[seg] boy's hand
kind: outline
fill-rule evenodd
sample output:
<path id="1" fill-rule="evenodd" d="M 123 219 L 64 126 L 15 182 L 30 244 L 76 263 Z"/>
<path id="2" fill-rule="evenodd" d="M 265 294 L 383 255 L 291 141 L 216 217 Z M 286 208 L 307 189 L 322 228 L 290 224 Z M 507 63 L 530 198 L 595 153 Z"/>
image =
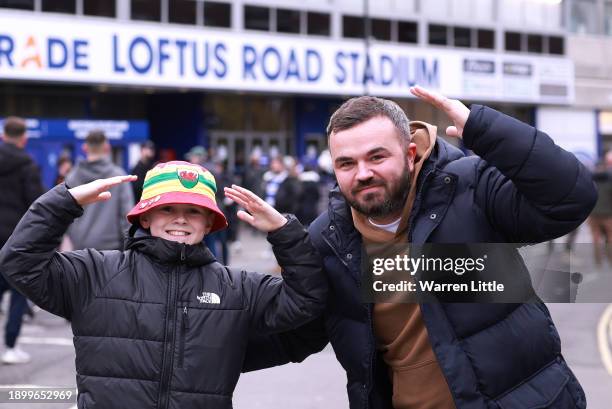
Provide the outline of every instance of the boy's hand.
<path id="1" fill-rule="evenodd" d="M 231 188 L 226 187 L 224 190 L 227 197 L 228 197 L 247 210 L 249 213 L 241 210 L 237 212 L 238 217 L 243 221 L 248 223 L 259 230 L 265 232 L 270 232 L 279 229 L 287 223 L 287 219 L 266 202 L 249 190 L 233 184 Z"/>
<path id="2" fill-rule="evenodd" d="M 110 188 L 116 185 L 137 180 L 137 176 L 133 175 L 126 175 L 124 176 L 118 176 L 102 179 L 98 179 L 89 183 L 72 188 L 68 190 L 78 204 L 82 206 L 101 201 L 105 201 L 111 198 Z"/>

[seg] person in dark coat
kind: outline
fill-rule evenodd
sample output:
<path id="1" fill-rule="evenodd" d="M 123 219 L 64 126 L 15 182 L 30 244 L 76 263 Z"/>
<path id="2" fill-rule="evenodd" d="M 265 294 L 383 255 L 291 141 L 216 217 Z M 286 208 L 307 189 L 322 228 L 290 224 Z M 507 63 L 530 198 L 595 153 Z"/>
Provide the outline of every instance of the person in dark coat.
<path id="1" fill-rule="evenodd" d="M 290 156 L 285 156 L 282 161 L 278 158 L 273 159 L 271 169 L 274 169 L 277 162 L 281 162 L 278 167 L 282 171 L 274 176 L 268 182 L 266 189 L 268 194 L 273 185 L 277 184 L 273 199 L 274 203 L 274 208 L 281 213 L 299 214 L 300 200 L 302 189 L 301 182 L 296 168 L 297 164 L 295 159 Z"/>
<path id="2" fill-rule="evenodd" d="M 301 225 L 293 216 L 284 217 L 251 192 L 239 187 L 226 189 L 226 194 L 248 211 L 239 212 L 240 219 L 265 232 L 283 269 L 283 278 L 229 269 L 218 263 L 202 243 L 205 234 L 227 227 L 226 219 L 215 203 L 215 178 L 201 166 L 178 161 L 159 164 L 148 172 L 141 201 L 127 214 L 132 226 L 125 251 L 89 249 L 63 253 L 55 252 L 62 235 L 73 220 L 84 212 L 82 206 L 109 199 L 111 187 L 134 180 L 135 176 L 117 176 L 70 188 L 61 183 L 34 203 L 0 252 L 0 263 L 5 278 L 44 309 L 70 320 L 74 334 L 79 408 L 181 409 L 202 408 L 230 409 L 233 392 L 240 374 L 248 336 L 295 328 L 316 316 L 324 306 L 326 283 L 317 255 Z"/>
<path id="3" fill-rule="evenodd" d="M 319 174 L 317 173 L 312 165 L 305 165 L 304 171 L 299 176 L 299 180 L 301 184 L 301 194 L 298 201 L 299 205 L 297 216 L 304 225 L 309 225 L 317 218 L 319 211 L 319 202 L 321 198 L 320 191 L 321 180 Z"/>
<path id="4" fill-rule="evenodd" d="M 141 144 L 140 148 L 140 156 L 139 160 L 129 174 L 136 175 L 138 179 L 132 183 L 133 194 L 134 200 L 138 200 L 142 194 L 143 184 L 146 174 L 155 164 L 155 156 L 156 154 L 154 141 L 148 140 Z"/>
<path id="5" fill-rule="evenodd" d="M 410 122 L 397 104 L 373 96 L 350 99 L 332 115 L 327 131 L 338 187 L 331 193 L 328 210 L 309 226 L 310 237 L 322 257 L 331 288 L 324 317 L 291 332 L 251 339 L 243 371 L 300 361 L 330 343 L 347 376 L 347 391 L 351 409 L 455 408 L 459 409 L 586 408 L 586 400 L 582 388 L 562 356 L 559 336 L 546 306 L 536 297 L 528 303 L 369 303 L 362 296 L 368 275 L 362 272 L 363 257 L 371 257 L 369 243 L 391 243 L 416 246 L 426 243 L 535 243 L 561 236 L 579 226 L 593 207 L 597 197 L 589 172 L 569 153 L 556 146 L 546 134 L 490 108 L 474 104 L 470 110 L 460 102 L 417 87 L 411 89 L 414 95 L 442 110 L 453 122 L 446 135 L 462 138 L 464 145 L 480 156 L 468 156 L 436 135 L 436 128 L 422 122 Z M 505 266 L 520 278 L 525 272 L 526 266 L 518 254 Z"/>
<path id="6" fill-rule="evenodd" d="M 4 121 L 3 144 L 0 145 L 0 246 L 4 245 L 17 224 L 32 202 L 44 192 L 39 168 L 24 149 L 27 143 L 26 123 L 23 119 L 16 117 L 7 117 Z M 17 364 L 26 363 L 30 360 L 30 356 L 16 345 L 21 328 L 23 316 L 28 307 L 26 298 L 12 287 L 0 276 L 0 300 L 6 291 L 11 291 L 11 297 L 5 331 L 5 350 L 2 355 L 1 361 L 6 364 Z M 1 263 L 0 271 L 4 269 Z"/>

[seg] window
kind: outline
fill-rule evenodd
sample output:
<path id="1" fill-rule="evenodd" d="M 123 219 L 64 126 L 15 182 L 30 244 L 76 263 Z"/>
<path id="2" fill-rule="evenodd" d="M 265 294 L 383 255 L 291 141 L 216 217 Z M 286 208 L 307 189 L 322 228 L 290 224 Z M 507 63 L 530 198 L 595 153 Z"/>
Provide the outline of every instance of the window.
<path id="1" fill-rule="evenodd" d="M 605 3 L 604 8 L 604 34 L 610 36 L 612 36 L 612 1 L 609 0 Z"/>
<path id="2" fill-rule="evenodd" d="M 75 14 L 76 12 L 76 4 L 75 0 L 43 0 L 42 5 L 42 11 L 47 12 L 53 12 Z"/>
<path id="3" fill-rule="evenodd" d="M 436 45 L 448 45 L 447 33 L 448 27 L 443 25 L 430 24 L 428 28 L 429 36 L 429 44 Z"/>
<path id="4" fill-rule="evenodd" d="M 406 43 L 418 43 L 418 27 L 416 22 L 398 21 L 398 30 L 397 34 L 398 38 L 396 41 Z"/>
<path id="5" fill-rule="evenodd" d="M 115 10 L 116 3 L 115 1 L 103 0 L 84 0 L 84 14 L 93 16 L 112 17 L 116 17 L 116 8 Z"/>
<path id="6" fill-rule="evenodd" d="M 543 53 L 543 38 L 541 35 L 533 34 L 528 34 L 527 37 L 527 50 L 528 52 L 537 53 Z"/>
<path id="7" fill-rule="evenodd" d="M 472 46 L 471 35 L 471 29 L 463 27 L 454 27 L 453 34 L 454 42 L 454 46 L 459 47 L 468 47 L 468 48 Z"/>
<path id="8" fill-rule="evenodd" d="M 307 12 L 307 34 L 311 35 L 315 35 L 330 36 L 330 15 L 325 13 L 311 12 Z"/>
<path id="9" fill-rule="evenodd" d="M 212 27 L 231 27 L 231 6 L 229 3 L 209 2 L 208 1 L 204 3 L 204 25 Z"/>
<path id="10" fill-rule="evenodd" d="M 270 30 L 270 9 L 266 7 L 244 6 L 244 26 L 246 29 L 268 31 Z"/>
<path id="11" fill-rule="evenodd" d="M 168 18 L 170 23 L 189 24 L 196 24 L 196 2 L 192 0 L 169 0 L 168 6 L 169 10 Z"/>
<path id="12" fill-rule="evenodd" d="M 483 29 L 477 29 L 477 47 L 483 49 L 495 49 L 495 33 L 493 30 Z"/>
<path id="13" fill-rule="evenodd" d="M 365 38 L 365 21 L 362 17 L 350 16 L 343 16 L 343 37 L 350 38 Z"/>
<path id="14" fill-rule="evenodd" d="M 371 20 L 371 33 L 372 37 L 378 40 L 389 41 L 391 40 L 391 21 L 383 19 L 375 18 Z"/>
<path id="15" fill-rule="evenodd" d="M 300 33 L 300 12 L 296 10 L 282 9 L 277 9 L 277 18 L 276 20 L 277 24 L 276 31 L 283 33 Z"/>
<path id="16" fill-rule="evenodd" d="M 563 37 L 555 36 L 551 36 L 549 37 L 548 38 L 548 51 L 550 54 L 563 55 L 564 53 L 564 39 Z"/>
<path id="17" fill-rule="evenodd" d="M 161 11 L 160 0 L 131 0 L 131 17 L 133 20 L 152 21 L 161 21 Z"/>
<path id="18" fill-rule="evenodd" d="M 34 8 L 34 0 L 0 0 L 0 7 L 3 8 L 8 8 L 28 10 L 33 10 Z"/>
<path id="19" fill-rule="evenodd" d="M 582 34 L 590 34 L 597 33 L 598 18 L 597 7 L 595 0 L 575 0 L 570 3 L 570 31 Z"/>
<path id="20" fill-rule="evenodd" d="M 506 32 L 505 35 L 505 50 L 510 51 L 521 51 L 521 35 L 520 33 L 512 32 Z"/>

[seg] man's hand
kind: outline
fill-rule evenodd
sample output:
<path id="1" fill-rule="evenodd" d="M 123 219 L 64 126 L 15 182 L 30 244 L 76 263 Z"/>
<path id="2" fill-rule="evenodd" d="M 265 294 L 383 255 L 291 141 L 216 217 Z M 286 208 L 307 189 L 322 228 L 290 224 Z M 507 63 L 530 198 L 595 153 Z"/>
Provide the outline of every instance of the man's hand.
<path id="1" fill-rule="evenodd" d="M 137 176 L 133 175 L 126 175 L 124 176 L 118 176 L 102 179 L 98 179 L 89 183 L 72 188 L 68 190 L 79 205 L 84 206 L 92 203 L 109 200 L 111 196 L 109 189 L 114 186 L 127 182 L 131 182 L 137 180 Z"/>
<path id="2" fill-rule="evenodd" d="M 410 87 L 410 91 L 413 95 L 443 111 L 451 120 L 454 124 L 454 126 L 449 126 L 446 130 L 446 134 L 451 137 L 457 137 L 462 138 L 463 129 L 468 118 L 470 111 L 465 105 L 458 100 L 448 98 L 436 92 L 430 91 L 418 86 Z"/>
<path id="3" fill-rule="evenodd" d="M 287 223 L 287 219 L 266 202 L 249 190 L 233 184 L 232 187 L 224 189 L 226 196 L 248 211 L 248 213 L 242 210 L 238 211 L 237 215 L 243 221 L 248 223 L 259 230 L 265 232 L 270 232 L 279 229 Z"/>

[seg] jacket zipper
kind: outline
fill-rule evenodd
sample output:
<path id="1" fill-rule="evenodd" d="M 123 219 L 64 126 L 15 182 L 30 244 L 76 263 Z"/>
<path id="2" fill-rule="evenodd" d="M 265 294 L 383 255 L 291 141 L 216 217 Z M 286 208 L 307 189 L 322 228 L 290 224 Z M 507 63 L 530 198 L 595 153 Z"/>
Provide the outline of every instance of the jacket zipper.
<path id="1" fill-rule="evenodd" d="M 370 368 L 366 382 L 366 402 L 365 409 L 369 408 L 370 404 L 370 391 L 372 388 L 373 384 L 372 380 L 374 375 L 376 360 L 375 361 L 376 355 L 376 341 L 374 333 L 373 320 L 373 304 L 369 304 L 367 307 L 367 314 L 370 330 L 370 340 L 373 344 L 372 350 L 369 357 L 370 361 Z"/>
<path id="2" fill-rule="evenodd" d="M 181 335 L 179 347 L 179 355 L 177 367 L 179 368 L 183 368 L 184 360 L 184 352 L 186 339 L 186 335 L 188 328 L 189 330 L 188 310 L 187 306 L 184 306 L 183 309 L 181 327 Z"/>
<path id="3" fill-rule="evenodd" d="M 340 255 L 335 248 L 323 234 L 321 236 L 322 238 L 330 248 L 336 256 L 342 263 L 345 267 L 349 268 L 348 264 L 344 259 L 344 258 L 340 256 Z"/>
<path id="4" fill-rule="evenodd" d="M 168 295 L 167 300 L 167 320 L 165 330 L 165 338 L 162 365 L 162 374 L 160 384 L 160 390 L 158 404 L 158 409 L 166 409 L 169 405 L 169 398 L 171 383 L 174 354 L 176 335 L 177 306 L 179 273 L 186 258 L 185 253 L 185 245 L 181 244 L 181 254 L 180 252 L 181 265 L 170 274 Z"/>

